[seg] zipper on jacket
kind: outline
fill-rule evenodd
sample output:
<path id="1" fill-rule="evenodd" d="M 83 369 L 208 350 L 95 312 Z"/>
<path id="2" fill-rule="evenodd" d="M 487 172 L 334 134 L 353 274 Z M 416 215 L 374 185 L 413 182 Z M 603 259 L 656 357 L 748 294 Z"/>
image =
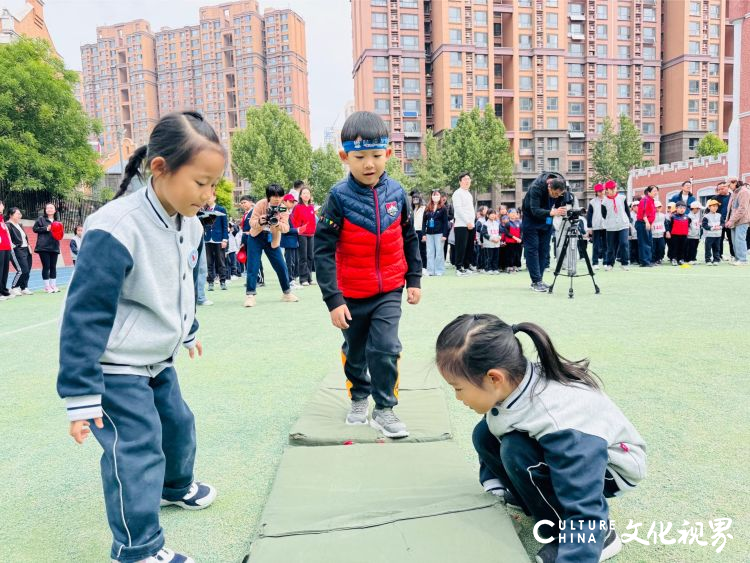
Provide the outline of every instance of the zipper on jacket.
<path id="1" fill-rule="evenodd" d="M 376 222 L 376 274 L 378 282 L 378 292 L 382 293 L 383 290 L 382 285 L 382 278 L 380 268 L 380 249 L 381 227 L 379 205 L 379 201 L 377 195 L 377 185 L 372 188 L 375 206 Z"/>

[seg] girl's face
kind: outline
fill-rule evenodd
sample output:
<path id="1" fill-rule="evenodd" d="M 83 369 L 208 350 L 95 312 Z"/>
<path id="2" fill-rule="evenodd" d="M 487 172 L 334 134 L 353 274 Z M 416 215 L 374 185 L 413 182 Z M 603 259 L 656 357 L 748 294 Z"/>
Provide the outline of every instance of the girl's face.
<path id="1" fill-rule="evenodd" d="M 45 207 L 45 214 L 48 216 L 53 216 L 56 212 L 56 208 L 54 204 L 47 204 Z"/>
<path id="2" fill-rule="evenodd" d="M 518 213 L 516 212 L 511 212 L 509 215 L 511 221 L 517 221 L 518 219 Z"/>
<path id="3" fill-rule="evenodd" d="M 434 193 L 431 198 L 433 202 L 438 203 L 441 201 L 441 195 L 438 193 Z"/>
<path id="4" fill-rule="evenodd" d="M 18 210 L 10 216 L 10 219 L 14 222 L 18 222 L 21 220 L 22 216 L 22 214 L 20 210 Z"/>
<path id="5" fill-rule="evenodd" d="M 711 213 L 716 213 L 718 210 L 718 206 L 716 205 L 710 205 L 709 208 Z"/>
<path id="6" fill-rule="evenodd" d="M 493 221 L 497 220 L 497 213 L 494 212 L 490 214 L 489 217 L 490 220 Z"/>
<path id="7" fill-rule="evenodd" d="M 610 197 L 614 197 L 617 193 L 617 192 L 616 188 L 613 188 L 605 190 L 606 195 Z"/>
<path id="8" fill-rule="evenodd" d="M 513 391 L 514 387 L 508 385 L 509 380 L 502 371 L 492 369 L 482 380 L 482 385 L 478 386 L 463 377 L 455 377 L 449 374 L 442 374 L 447 383 L 453 387 L 457 399 L 480 415 L 485 414 L 496 405 L 504 400 Z"/>
<path id="9" fill-rule="evenodd" d="M 155 191 L 166 212 L 170 215 L 178 213 L 186 217 L 194 217 L 202 207 L 209 203 L 215 191 L 216 185 L 223 175 L 225 167 L 225 158 L 222 153 L 214 149 L 206 148 L 195 154 L 190 161 L 174 171 L 168 170 L 165 160 L 161 157 L 154 158 L 151 163 Z"/>
<path id="10" fill-rule="evenodd" d="M 3 202 L 0 202 L 0 214 L 4 213 L 5 207 Z"/>
<path id="11" fill-rule="evenodd" d="M 309 189 L 309 188 L 304 187 L 300 192 L 300 202 L 306 205 L 310 203 L 311 197 L 311 193 Z"/>
<path id="12" fill-rule="evenodd" d="M 81 237 L 83 233 L 83 228 L 81 227 L 77 227 L 75 231 L 75 235 Z"/>

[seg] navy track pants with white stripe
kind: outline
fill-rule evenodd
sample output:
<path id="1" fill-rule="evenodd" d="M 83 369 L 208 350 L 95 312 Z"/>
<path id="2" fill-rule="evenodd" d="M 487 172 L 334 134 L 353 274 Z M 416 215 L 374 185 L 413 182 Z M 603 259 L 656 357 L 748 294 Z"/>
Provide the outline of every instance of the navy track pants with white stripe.
<path id="1" fill-rule="evenodd" d="M 104 429 L 97 429 L 93 423 L 90 428 L 104 450 L 101 460 L 101 470 L 108 521 L 114 537 L 111 558 L 126 563 L 132 563 L 156 554 L 164 545 L 164 534 L 159 522 L 160 499 L 178 500 L 187 494 L 192 483 L 196 444 L 193 415 L 181 395 L 176 372 L 170 366 L 153 378 L 135 375 L 104 375 L 105 389 L 102 399 Z"/>

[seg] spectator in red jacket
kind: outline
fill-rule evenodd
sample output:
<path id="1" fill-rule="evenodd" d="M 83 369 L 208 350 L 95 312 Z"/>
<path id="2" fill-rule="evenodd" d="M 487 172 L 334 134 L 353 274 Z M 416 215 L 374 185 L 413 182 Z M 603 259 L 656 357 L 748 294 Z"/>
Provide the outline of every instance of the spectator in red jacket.
<path id="1" fill-rule="evenodd" d="M 645 189 L 643 197 L 638 204 L 637 215 L 635 224 L 638 242 L 638 259 L 641 267 L 652 267 L 652 237 L 651 228 L 656 216 L 655 200 L 658 196 L 658 187 L 651 185 Z"/>
<path id="2" fill-rule="evenodd" d="M 312 273 L 314 254 L 314 238 L 316 226 L 316 220 L 315 211 L 310 188 L 303 184 L 299 191 L 299 202 L 294 208 L 291 215 L 291 222 L 296 226 L 299 237 L 298 262 L 298 267 L 299 279 L 302 286 L 316 285 L 312 277 Z"/>
<path id="3" fill-rule="evenodd" d="M 4 202 L 0 200 L 0 300 L 5 300 L 12 296 L 7 286 L 9 272 L 10 260 L 12 249 L 10 234 L 4 220 L 4 213 L 5 209 Z"/>

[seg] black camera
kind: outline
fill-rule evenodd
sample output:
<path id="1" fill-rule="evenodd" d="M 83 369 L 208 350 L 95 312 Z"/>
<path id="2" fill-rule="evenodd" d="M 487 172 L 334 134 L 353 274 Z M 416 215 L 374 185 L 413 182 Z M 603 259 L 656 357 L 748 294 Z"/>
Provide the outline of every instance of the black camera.
<path id="1" fill-rule="evenodd" d="M 266 221 L 269 226 L 275 226 L 279 224 L 280 214 L 287 212 L 287 207 L 283 205 L 269 206 L 266 217 Z"/>
<path id="2" fill-rule="evenodd" d="M 211 211 L 206 209 L 200 209 L 196 216 L 200 221 L 204 228 L 210 228 L 213 224 L 218 216 L 225 216 L 226 214 L 215 210 Z"/>
<path id="3" fill-rule="evenodd" d="M 571 222 L 577 222 L 579 221 L 584 210 L 581 208 L 576 208 L 567 210 L 566 219 Z"/>

